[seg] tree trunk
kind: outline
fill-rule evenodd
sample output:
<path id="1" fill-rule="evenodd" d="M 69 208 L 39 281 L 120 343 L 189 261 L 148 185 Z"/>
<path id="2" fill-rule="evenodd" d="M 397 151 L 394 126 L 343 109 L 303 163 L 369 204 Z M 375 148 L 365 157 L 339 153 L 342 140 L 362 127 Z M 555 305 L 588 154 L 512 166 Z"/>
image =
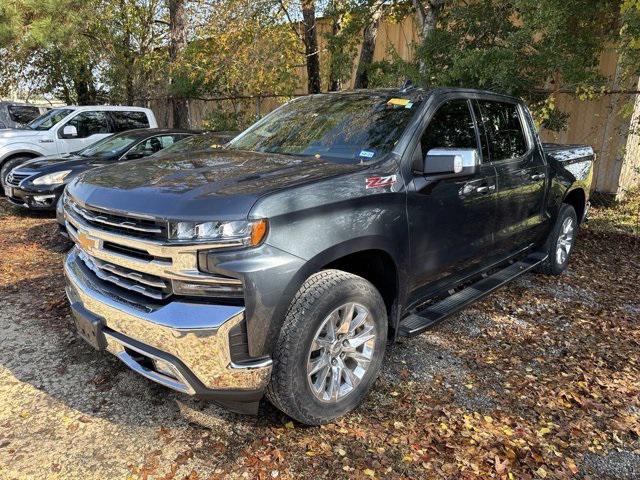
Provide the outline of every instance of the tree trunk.
<path id="1" fill-rule="evenodd" d="M 78 105 L 91 105 L 96 103 L 95 92 L 95 87 L 93 84 L 93 75 L 90 68 L 82 64 L 73 81 L 75 91 Z"/>
<path id="2" fill-rule="evenodd" d="M 329 76 L 329 91 L 339 91 L 342 86 L 341 78 L 336 73 L 334 68 L 331 68 Z M 342 27 L 342 14 L 336 11 L 332 20 L 332 35 L 334 39 L 339 35 Z M 333 66 L 333 59 L 331 59 L 332 65 Z"/>
<path id="3" fill-rule="evenodd" d="M 368 88 L 369 84 L 369 71 L 373 61 L 379 24 L 382 13 L 382 7 L 383 1 L 377 1 L 373 3 L 369 24 L 368 22 L 363 31 L 363 42 L 361 50 L 354 84 L 354 88 Z"/>
<path id="4" fill-rule="evenodd" d="M 187 37 L 185 0 L 168 0 L 169 15 L 170 19 L 169 24 L 170 35 L 169 54 L 170 65 L 175 67 L 183 52 L 187 44 Z M 189 116 L 187 100 L 178 93 L 173 90 L 171 99 L 173 115 L 173 128 L 189 128 Z M 173 84 L 173 78 L 169 81 Z"/>
<path id="5" fill-rule="evenodd" d="M 428 42 L 430 37 L 435 30 L 441 12 L 447 0 L 413 0 L 413 4 L 416 11 L 416 17 L 419 29 L 418 32 L 421 44 L 424 45 Z M 419 65 L 420 72 L 424 72 L 425 66 L 424 61 L 420 60 Z"/>
<path id="6" fill-rule="evenodd" d="M 125 39 L 125 62 L 126 66 L 124 84 L 125 82 L 125 99 L 126 105 L 133 105 L 135 97 L 134 85 L 133 76 L 134 69 L 133 60 L 131 53 L 131 36 L 130 32 L 126 32 Z"/>
<path id="7" fill-rule="evenodd" d="M 304 29 L 304 40 L 308 81 L 308 94 L 318 93 L 321 91 L 320 80 L 320 67 L 317 34 L 315 10 L 315 5 L 314 0 L 302 0 L 303 25 Z"/>

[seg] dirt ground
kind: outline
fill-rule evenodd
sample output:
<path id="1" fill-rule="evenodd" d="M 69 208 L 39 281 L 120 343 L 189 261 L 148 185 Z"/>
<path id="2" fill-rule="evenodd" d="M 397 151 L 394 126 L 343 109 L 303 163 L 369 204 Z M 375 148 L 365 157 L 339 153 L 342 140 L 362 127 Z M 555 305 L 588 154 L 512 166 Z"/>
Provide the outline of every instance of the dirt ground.
<path id="1" fill-rule="evenodd" d="M 0 204 L 0 479 L 70 478 L 75 479 L 351 478 L 483 479 L 578 478 L 627 480 L 640 478 L 640 196 L 617 208 L 594 210 L 592 222 L 581 231 L 568 273 L 557 278 L 529 274 L 425 334 L 390 347 L 382 374 L 363 407 L 335 424 L 309 429 L 289 420 L 266 403 L 257 417 L 244 417 L 170 391 L 135 375 L 108 354 L 97 353 L 76 336 L 64 296 L 62 266 L 65 245 L 57 235 L 54 219 Z"/>

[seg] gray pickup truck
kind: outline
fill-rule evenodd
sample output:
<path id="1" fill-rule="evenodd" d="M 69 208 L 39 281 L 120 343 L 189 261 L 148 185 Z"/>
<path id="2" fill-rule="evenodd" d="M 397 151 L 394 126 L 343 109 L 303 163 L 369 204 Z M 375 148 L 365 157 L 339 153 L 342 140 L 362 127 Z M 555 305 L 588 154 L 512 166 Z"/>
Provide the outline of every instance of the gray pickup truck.
<path id="1" fill-rule="evenodd" d="M 378 375 L 387 345 L 398 337 L 416 334 L 530 270 L 559 275 L 567 266 L 578 229 L 587 212 L 594 154 L 589 146 L 542 145 L 527 107 L 516 98 L 476 90 L 407 88 L 322 94 L 296 99 L 277 109 L 236 137 L 222 150 L 183 153 L 113 165 L 84 173 L 68 185 L 62 205 L 66 230 L 76 244 L 66 258 L 67 293 L 80 335 L 97 349 L 106 349 L 143 376 L 176 390 L 216 401 L 238 412 L 255 413 L 263 395 L 285 413 L 305 424 L 324 424 L 359 406 Z"/>

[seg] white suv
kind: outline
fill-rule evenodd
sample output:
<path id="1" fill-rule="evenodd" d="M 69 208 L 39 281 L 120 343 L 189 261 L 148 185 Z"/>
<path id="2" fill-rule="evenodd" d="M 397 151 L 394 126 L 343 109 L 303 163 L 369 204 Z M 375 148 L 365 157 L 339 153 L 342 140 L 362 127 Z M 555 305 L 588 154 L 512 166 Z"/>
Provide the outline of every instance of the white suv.
<path id="1" fill-rule="evenodd" d="M 30 122 L 24 129 L 0 130 L 0 179 L 3 184 L 6 176 L 12 168 L 32 158 L 48 155 L 62 155 L 76 151 L 114 133 L 137 128 L 157 128 L 157 123 L 153 112 L 146 108 L 123 106 L 67 106 L 53 109 Z"/>

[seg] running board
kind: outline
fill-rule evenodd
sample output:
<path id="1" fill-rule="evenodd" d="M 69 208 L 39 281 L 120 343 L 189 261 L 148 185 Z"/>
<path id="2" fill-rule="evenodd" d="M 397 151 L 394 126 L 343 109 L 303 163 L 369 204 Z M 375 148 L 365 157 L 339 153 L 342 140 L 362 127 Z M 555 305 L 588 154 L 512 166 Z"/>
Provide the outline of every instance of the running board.
<path id="1" fill-rule="evenodd" d="M 421 333 L 434 324 L 453 314 L 519 276 L 525 273 L 547 259 L 547 253 L 536 252 L 529 255 L 523 259 L 508 266 L 488 276 L 442 300 L 423 309 L 413 311 L 400 322 L 398 335 L 403 336 L 413 336 Z"/>

